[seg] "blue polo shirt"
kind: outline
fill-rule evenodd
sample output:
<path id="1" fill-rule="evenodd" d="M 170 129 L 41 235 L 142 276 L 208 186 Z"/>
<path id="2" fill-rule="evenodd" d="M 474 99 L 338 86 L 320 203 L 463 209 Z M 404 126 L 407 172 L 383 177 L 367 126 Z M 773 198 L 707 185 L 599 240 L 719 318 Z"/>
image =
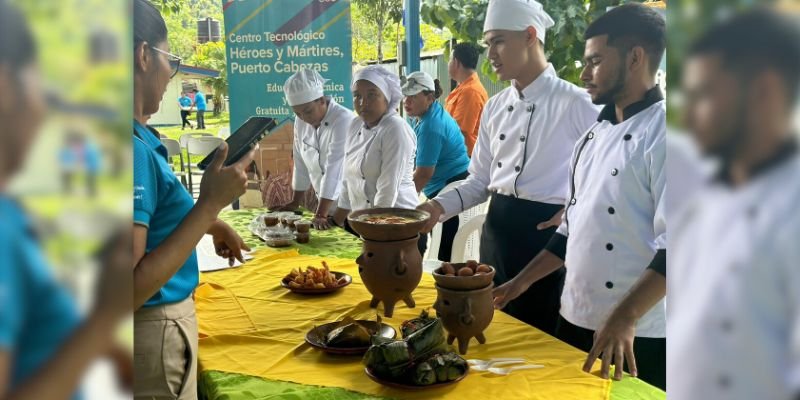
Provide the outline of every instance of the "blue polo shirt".
<path id="1" fill-rule="evenodd" d="M 0 342 L 0 349 L 11 353 L 10 380 L 10 391 L 38 371 L 52 357 L 79 326 L 80 318 L 73 300 L 65 289 L 55 279 L 25 211 L 13 200 L 0 194 L 0 269 Z M 82 398 L 76 392 L 72 399 Z"/>
<path id="2" fill-rule="evenodd" d="M 428 197 L 444 188 L 448 180 L 467 171 L 470 162 L 463 135 L 457 123 L 444 109 L 438 102 L 434 102 L 422 116 L 414 128 L 417 138 L 416 167 L 436 167 L 433 176 L 423 189 L 423 193 Z"/>
<path id="3" fill-rule="evenodd" d="M 191 106 L 192 102 L 192 101 L 188 96 L 184 96 L 179 98 L 179 104 L 183 107 L 187 107 Z"/>
<path id="4" fill-rule="evenodd" d="M 205 111 L 206 109 L 206 100 L 205 96 L 202 92 L 198 92 L 196 93 L 195 94 L 195 104 L 198 111 Z"/>
<path id="5" fill-rule="evenodd" d="M 192 197 L 171 170 L 167 161 L 168 154 L 166 148 L 161 144 L 158 134 L 152 132 L 137 121 L 133 121 L 135 134 L 133 138 L 134 158 L 134 223 L 148 227 L 146 250 L 148 253 L 158 246 L 175 230 L 192 208 L 194 204 Z M 200 281 L 196 251 L 192 252 L 183 265 L 159 291 L 145 303 L 144 307 L 179 302 L 189 297 Z"/>

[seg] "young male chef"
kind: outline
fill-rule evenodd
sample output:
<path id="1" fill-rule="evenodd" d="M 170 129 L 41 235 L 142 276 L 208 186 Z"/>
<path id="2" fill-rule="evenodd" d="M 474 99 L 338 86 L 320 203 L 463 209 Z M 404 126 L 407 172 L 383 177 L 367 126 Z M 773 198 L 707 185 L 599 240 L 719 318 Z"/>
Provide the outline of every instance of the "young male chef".
<path id="1" fill-rule="evenodd" d="M 588 363 L 590 367 L 599 352 L 603 353 L 603 375 L 607 378 L 609 365 L 613 360 L 617 365 L 615 378 L 621 378 L 623 361 L 627 360 L 633 373 L 654 385 L 665 388 L 666 331 L 665 298 L 666 286 L 666 225 L 664 215 L 666 109 L 661 90 L 655 83 L 655 76 L 666 45 L 664 19 L 654 9 L 635 3 L 630 3 L 613 9 L 593 22 L 585 33 L 585 65 L 581 77 L 594 103 L 605 105 L 596 122 L 576 144 L 570 164 L 569 196 L 562 222 L 545 250 L 538 254 L 512 281 L 495 289 L 495 304 L 500 307 L 523 292 L 533 283 L 565 264 L 567 272 L 562 298 L 557 337 L 585 351 L 593 349 L 595 333 L 605 347 L 593 350 Z M 641 292 L 634 302 L 621 309 L 614 309 L 633 287 Z"/>
<path id="2" fill-rule="evenodd" d="M 584 91 L 559 77 L 544 55 L 545 31 L 555 23 L 536 0 L 490 0 L 484 27 L 484 40 L 488 49 L 488 57 L 499 78 L 513 84 L 488 100 L 481 117 L 478 140 L 472 155 L 468 179 L 456 189 L 442 194 L 418 208 L 431 213 L 432 217 L 425 230 L 429 231 L 438 221 L 444 221 L 492 197 L 481 237 L 480 261 L 496 267 L 495 283 L 499 285 L 516 276 L 526 263 L 544 247 L 558 224 L 549 222 L 561 212 L 568 190 L 568 161 L 575 143 L 596 118 L 598 110 Z M 562 267 L 543 279 L 505 309 L 509 314 L 550 334 L 554 334 L 565 273 Z"/>
<path id="3" fill-rule="evenodd" d="M 792 19 L 764 9 L 735 16 L 713 27 L 694 43 L 686 59 L 683 77 L 684 113 L 688 129 L 704 154 L 719 162 L 720 168 L 677 217 L 670 216 L 669 335 L 668 372 L 670 398 L 693 400 L 718 399 L 800 399 L 800 247 L 797 242 L 800 237 L 800 160 L 797 131 L 800 126 L 792 125 L 792 112 L 800 100 L 800 29 Z"/>
<path id="4" fill-rule="evenodd" d="M 356 116 L 352 111 L 338 104 L 330 97 L 324 95 L 324 85 L 327 80 L 314 70 L 302 69 L 287 79 L 284 86 L 285 98 L 295 114 L 293 149 L 294 168 L 292 185 L 295 192 L 291 202 L 275 209 L 287 211 L 297 209 L 306 191 L 313 186 L 319 200 L 312 223 L 316 229 L 329 229 L 328 217 L 335 211 L 342 184 L 342 174 L 348 130 Z"/>

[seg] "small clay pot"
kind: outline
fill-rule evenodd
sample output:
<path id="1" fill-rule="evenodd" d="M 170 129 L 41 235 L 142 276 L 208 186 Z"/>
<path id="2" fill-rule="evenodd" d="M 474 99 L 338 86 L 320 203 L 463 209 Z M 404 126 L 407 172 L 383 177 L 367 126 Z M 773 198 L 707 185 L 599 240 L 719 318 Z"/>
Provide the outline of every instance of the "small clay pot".
<path id="1" fill-rule="evenodd" d="M 481 289 L 491 284 L 492 284 L 495 271 L 494 267 L 488 266 L 492 270 L 488 273 L 482 273 L 477 275 L 461 276 L 448 276 L 444 274 L 441 267 L 434 270 L 432 274 L 436 283 L 444 288 L 454 290 L 472 290 Z M 455 271 L 457 271 L 466 266 L 466 263 L 451 263 Z"/>
<path id="2" fill-rule="evenodd" d="M 376 308 L 380 301 L 384 303 L 384 315 L 391 318 L 396 302 L 403 300 L 409 308 L 415 308 L 415 303 L 411 294 L 420 282 L 422 274 L 422 259 L 417 246 L 418 236 L 404 241 L 383 242 L 364 240 L 363 253 L 355 260 L 359 266 L 359 272 L 363 282 L 373 297 L 370 303 L 370 307 Z"/>
<path id="3" fill-rule="evenodd" d="M 448 333 L 448 344 L 452 344 L 454 340 L 458 339 L 459 354 L 467 354 L 470 338 L 475 337 L 481 345 L 486 342 L 483 332 L 492 320 L 494 311 L 492 291 L 494 285 L 490 285 L 482 289 L 467 291 L 459 291 L 446 289 L 436 284 L 438 295 L 434 307 L 437 313 L 437 317 L 441 318 L 443 324 Z"/>

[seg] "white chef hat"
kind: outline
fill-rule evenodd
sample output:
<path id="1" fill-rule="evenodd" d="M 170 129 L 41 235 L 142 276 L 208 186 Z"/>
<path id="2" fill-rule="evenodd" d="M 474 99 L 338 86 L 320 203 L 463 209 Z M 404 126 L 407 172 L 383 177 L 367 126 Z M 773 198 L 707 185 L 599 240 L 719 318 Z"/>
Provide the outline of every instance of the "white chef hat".
<path id="1" fill-rule="evenodd" d="M 396 110 L 402 99 L 402 95 L 400 81 L 399 77 L 393 73 L 382 67 L 377 65 L 371 65 L 357 71 L 354 76 L 352 81 L 351 90 L 355 90 L 357 81 L 361 80 L 365 80 L 370 82 L 377 86 L 387 100 L 389 108 L 389 112 Z"/>
<path id="2" fill-rule="evenodd" d="M 286 99 L 290 106 L 295 106 L 305 104 L 320 98 L 324 96 L 324 85 L 328 80 L 323 78 L 317 71 L 305 68 L 298 71 L 287 79 L 284 85 L 284 91 Z"/>
<path id="3" fill-rule="evenodd" d="M 544 44 L 545 42 L 545 31 L 554 25 L 554 21 L 539 2 L 535 0 L 490 0 L 486 14 L 483 32 L 494 30 L 500 30 L 521 31 L 526 30 L 529 26 L 533 26 L 536 30 L 538 39 Z"/>

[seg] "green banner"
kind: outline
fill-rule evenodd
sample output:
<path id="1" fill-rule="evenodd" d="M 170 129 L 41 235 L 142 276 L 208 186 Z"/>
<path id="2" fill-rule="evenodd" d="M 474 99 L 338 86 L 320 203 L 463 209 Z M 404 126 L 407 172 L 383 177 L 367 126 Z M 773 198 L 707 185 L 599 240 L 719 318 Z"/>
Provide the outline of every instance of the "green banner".
<path id="1" fill-rule="evenodd" d="M 284 98 L 283 85 L 286 79 L 301 68 L 308 68 L 316 70 L 329 81 L 325 88 L 325 93 L 344 106 L 352 109 L 352 95 L 349 88 L 352 72 L 350 0 L 223 0 L 230 106 L 231 130 L 235 131 L 250 116 L 267 116 L 280 119 L 294 115 Z"/>

